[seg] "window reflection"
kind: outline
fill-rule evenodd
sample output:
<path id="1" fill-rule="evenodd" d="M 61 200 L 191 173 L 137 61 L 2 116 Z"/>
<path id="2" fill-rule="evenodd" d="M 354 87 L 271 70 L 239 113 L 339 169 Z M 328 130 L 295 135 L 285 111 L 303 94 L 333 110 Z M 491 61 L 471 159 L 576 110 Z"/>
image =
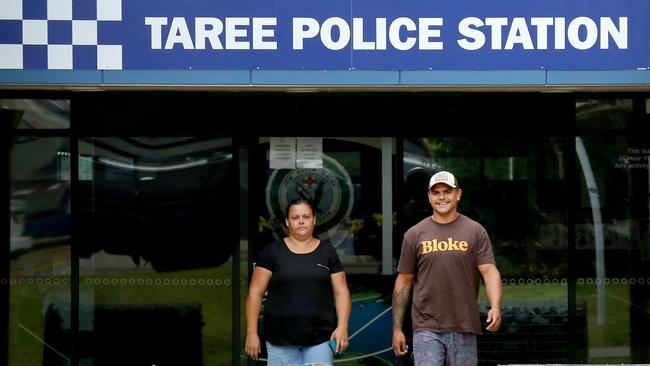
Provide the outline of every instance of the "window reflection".
<path id="1" fill-rule="evenodd" d="M 612 99 L 610 100 L 578 100 L 576 103 L 576 127 L 580 130 L 625 130 L 629 128 L 629 124 L 633 110 L 633 100 L 629 99 Z"/>
<path id="2" fill-rule="evenodd" d="M 628 100 L 589 100 L 578 102 L 578 124 L 590 129 L 577 138 L 577 149 L 581 144 L 584 150 L 578 170 L 576 213 L 577 298 L 586 302 L 588 307 L 589 363 L 647 363 L 650 359 L 650 232 L 649 228 L 650 204 L 650 186 L 648 158 L 650 154 L 650 142 L 646 134 L 635 132 L 648 123 L 630 113 L 622 114 L 622 110 L 631 111 L 635 102 Z M 624 131 L 614 134 L 598 134 L 602 120 L 619 121 L 617 125 L 625 127 Z M 587 111 L 579 106 L 591 106 Z"/>
<path id="3" fill-rule="evenodd" d="M 234 220 L 231 212 L 236 202 L 229 193 L 233 170 L 231 144 L 229 139 L 216 140 L 195 138 L 95 138 L 80 141 L 80 191 L 79 234 L 82 245 L 80 251 L 82 257 L 87 258 L 95 254 L 123 255 L 131 258 L 135 265 L 148 265 L 158 271 L 211 267 L 224 263 L 232 253 L 232 244 L 223 239 L 214 244 L 209 241 L 218 234 L 217 227 L 230 227 Z"/>
<path id="4" fill-rule="evenodd" d="M 69 323 L 71 318 L 70 309 L 70 200 L 68 159 L 69 155 L 68 139 L 57 137 L 17 137 L 12 143 L 10 157 L 10 268 L 9 365 L 41 365 L 50 361 L 60 363 L 71 359 L 70 333 L 53 335 L 51 324 L 54 319 L 52 309 L 57 308 L 56 321 Z"/>
<path id="5" fill-rule="evenodd" d="M 0 109 L 9 114 L 15 129 L 68 129 L 70 126 L 70 105 L 69 100 L 37 99 L 0 99 Z"/>
<path id="6" fill-rule="evenodd" d="M 219 365 L 232 363 L 232 255 L 235 239 L 232 228 L 237 227 L 237 197 L 231 194 L 233 187 L 232 141 L 228 138 L 221 139 L 184 137 L 130 138 L 98 137 L 81 139 L 79 146 L 79 188 L 77 237 L 80 256 L 80 361 L 98 364 L 143 364 Z"/>

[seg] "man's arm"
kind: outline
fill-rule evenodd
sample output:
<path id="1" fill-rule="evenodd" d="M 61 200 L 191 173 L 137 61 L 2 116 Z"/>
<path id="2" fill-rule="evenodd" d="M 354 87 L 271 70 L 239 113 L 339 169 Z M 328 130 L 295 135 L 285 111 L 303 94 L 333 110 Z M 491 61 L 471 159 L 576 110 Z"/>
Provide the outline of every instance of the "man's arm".
<path id="1" fill-rule="evenodd" d="M 494 332 L 498 330 L 501 324 L 501 315 L 500 311 L 502 302 L 502 287 L 501 276 L 495 264 L 483 264 L 478 266 L 478 268 L 483 278 L 486 289 L 486 293 L 491 306 L 487 316 L 487 321 L 488 325 L 485 329 L 491 332 Z"/>
<path id="2" fill-rule="evenodd" d="M 393 329 L 392 344 L 394 352 L 396 356 L 402 356 L 407 353 L 406 343 L 406 339 L 402 330 L 403 321 L 406 308 L 410 302 L 413 283 L 414 274 L 398 273 L 395 284 L 392 301 L 393 325 Z"/>

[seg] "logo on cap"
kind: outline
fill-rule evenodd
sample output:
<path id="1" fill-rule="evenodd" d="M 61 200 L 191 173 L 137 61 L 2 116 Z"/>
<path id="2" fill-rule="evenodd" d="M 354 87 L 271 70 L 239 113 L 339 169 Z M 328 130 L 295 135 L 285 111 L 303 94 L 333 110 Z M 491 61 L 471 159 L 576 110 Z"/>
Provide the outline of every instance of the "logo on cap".
<path id="1" fill-rule="evenodd" d="M 457 183 L 455 178 L 453 174 L 450 173 L 445 171 L 441 171 L 433 175 L 430 181 L 429 188 L 433 186 L 438 183 L 443 183 L 451 187 L 455 188 L 457 187 Z"/>

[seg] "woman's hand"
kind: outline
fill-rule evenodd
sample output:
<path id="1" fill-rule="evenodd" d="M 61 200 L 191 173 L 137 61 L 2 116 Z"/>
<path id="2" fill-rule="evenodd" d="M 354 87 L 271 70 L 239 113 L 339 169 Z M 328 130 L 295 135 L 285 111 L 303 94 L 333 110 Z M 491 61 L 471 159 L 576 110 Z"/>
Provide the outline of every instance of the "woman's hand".
<path id="1" fill-rule="evenodd" d="M 330 275 L 334 295 L 337 318 L 337 327 L 330 337 L 330 339 L 334 338 L 337 342 L 336 348 L 338 353 L 345 351 L 348 347 L 349 338 L 348 337 L 348 329 L 347 327 L 351 311 L 351 303 L 349 291 L 347 284 L 345 273 L 341 271 Z"/>
<path id="2" fill-rule="evenodd" d="M 250 333 L 246 335 L 245 349 L 245 353 L 254 360 L 259 360 L 259 355 L 261 351 L 261 348 L 259 336 L 255 333 Z"/>
<path id="3" fill-rule="evenodd" d="M 332 334 L 330 338 L 331 339 L 336 339 L 336 349 L 337 353 L 340 353 L 344 351 L 348 348 L 349 343 L 348 334 L 347 328 L 341 327 L 337 327 Z"/>

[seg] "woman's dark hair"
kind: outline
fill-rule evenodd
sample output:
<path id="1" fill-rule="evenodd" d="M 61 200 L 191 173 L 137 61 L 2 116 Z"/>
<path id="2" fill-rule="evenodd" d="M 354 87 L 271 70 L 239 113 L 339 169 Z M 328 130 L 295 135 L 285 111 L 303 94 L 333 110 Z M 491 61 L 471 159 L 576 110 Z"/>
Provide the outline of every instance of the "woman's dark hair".
<path id="1" fill-rule="evenodd" d="M 315 213 L 313 204 L 310 200 L 303 198 L 299 197 L 290 201 L 286 207 L 285 212 L 285 219 L 289 219 L 289 212 L 291 207 L 296 205 L 305 204 L 309 206 L 312 212 L 313 215 Z"/>

